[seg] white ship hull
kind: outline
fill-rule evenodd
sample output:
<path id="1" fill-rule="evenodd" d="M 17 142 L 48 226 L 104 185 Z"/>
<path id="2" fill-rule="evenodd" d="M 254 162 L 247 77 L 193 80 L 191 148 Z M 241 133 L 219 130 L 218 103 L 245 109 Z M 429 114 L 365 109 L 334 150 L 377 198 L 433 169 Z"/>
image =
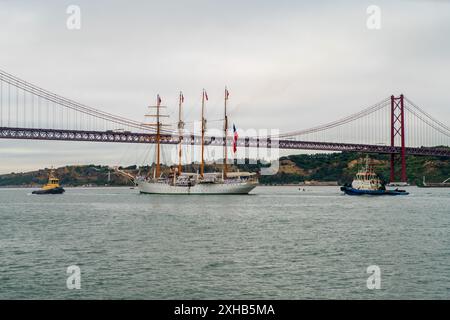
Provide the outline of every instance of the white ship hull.
<path id="1" fill-rule="evenodd" d="M 140 193 L 149 194 L 185 194 L 189 195 L 204 194 L 247 194 L 257 186 L 257 182 L 250 181 L 226 183 L 199 183 L 192 186 L 176 186 L 165 183 L 155 182 L 151 182 L 142 180 L 137 182 Z"/>

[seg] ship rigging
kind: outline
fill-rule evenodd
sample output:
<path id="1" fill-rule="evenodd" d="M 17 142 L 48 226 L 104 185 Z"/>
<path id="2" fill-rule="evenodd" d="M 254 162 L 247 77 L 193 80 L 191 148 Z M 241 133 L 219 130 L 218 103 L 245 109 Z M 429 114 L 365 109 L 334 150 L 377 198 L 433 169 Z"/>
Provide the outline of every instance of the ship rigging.
<path id="1" fill-rule="evenodd" d="M 163 176 L 161 169 L 161 129 L 164 125 L 160 122 L 162 117 L 168 117 L 167 115 L 163 115 L 160 110 L 165 107 L 161 106 L 162 101 L 159 95 L 157 97 L 157 102 L 156 106 L 150 108 L 156 108 L 155 114 L 147 114 L 146 116 L 156 118 L 156 123 L 149 123 L 144 125 L 156 127 L 156 165 L 153 171 L 153 178 L 149 175 L 137 178 L 137 185 L 141 193 L 155 194 L 247 194 L 256 187 L 258 181 L 255 173 L 245 172 L 228 172 L 227 141 L 228 124 L 227 105 L 229 97 L 229 93 L 227 88 L 225 88 L 224 95 L 224 129 L 223 155 L 224 163 L 221 172 L 205 173 L 205 134 L 207 121 L 205 117 L 205 110 L 208 97 L 206 90 L 202 90 L 201 119 L 201 150 L 200 173 L 190 173 L 182 171 L 182 142 L 185 124 L 182 118 L 182 107 L 184 100 L 184 96 L 181 91 L 179 95 L 178 112 L 178 133 L 179 137 L 178 150 L 178 164 L 176 169 L 170 171 L 169 175 Z"/>

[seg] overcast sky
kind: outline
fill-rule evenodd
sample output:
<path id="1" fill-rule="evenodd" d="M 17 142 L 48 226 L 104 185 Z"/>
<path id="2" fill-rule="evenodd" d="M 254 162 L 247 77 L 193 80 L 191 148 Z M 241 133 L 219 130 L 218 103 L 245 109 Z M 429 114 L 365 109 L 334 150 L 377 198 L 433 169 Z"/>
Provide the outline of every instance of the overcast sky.
<path id="1" fill-rule="evenodd" d="M 351 114 L 390 95 L 403 93 L 443 122 L 450 124 L 450 96 L 449 87 L 450 65 L 450 1 L 319 1 L 274 1 L 260 0 L 196 1 L 97 1 L 0 1 L 0 69 L 66 97 L 103 110 L 141 121 L 145 107 L 153 102 L 158 92 L 172 109 L 176 107 L 177 91 L 183 90 L 186 100 L 185 108 L 188 120 L 199 118 L 201 89 L 206 88 L 209 95 L 208 118 L 221 118 L 224 84 L 230 88 L 230 112 L 234 122 L 241 128 L 274 128 L 287 131 L 311 127 Z M 0 173 L 26 170 L 54 165 L 94 163 L 116 165 L 143 161 L 144 146 L 102 144 L 0 140 Z M 381 30 L 369 30 L 366 25 L 368 5 L 378 5 L 381 10 Z M 68 5 L 78 5 L 81 9 L 81 30 L 67 30 Z"/>

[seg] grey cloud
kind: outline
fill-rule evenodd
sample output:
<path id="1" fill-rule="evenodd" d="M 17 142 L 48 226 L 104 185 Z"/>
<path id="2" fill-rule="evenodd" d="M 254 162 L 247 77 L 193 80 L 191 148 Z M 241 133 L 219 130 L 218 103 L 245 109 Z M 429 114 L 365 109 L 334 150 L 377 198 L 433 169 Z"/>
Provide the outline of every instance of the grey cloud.
<path id="1" fill-rule="evenodd" d="M 82 30 L 69 32 L 65 27 L 66 7 L 74 1 L 47 1 L 43 3 L 32 1 L 9 1 L 0 3 L 0 36 L 1 68 L 26 80 L 83 103 L 134 119 L 141 119 L 147 105 L 160 93 L 171 108 L 175 108 L 177 91 L 185 92 L 187 122 L 199 118 L 200 90 L 206 86 L 211 98 L 208 108 L 208 117 L 215 119 L 221 116 L 223 86 L 228 85 L 231 91 L 230 110 L 232 119 L 242 128 L 280 128 L 285 131 L 305 128 L 340 118 L 378 101 L 391 94 L 404 93 L 434 115 L 450 123 L 448 84 L 450 45 L 448 38 L 450 27 L 450 4 L 443 1 L 375 1 L 382 8 L 382 30 L 376 31 L 366 29 L 366 9 L 373 1 L 325 1 L 318 3 L 306 1 L 87 1 L 76 1 L 82 10 Z M 57 153 L 59 163 L 84 162 L 106 163 L 128 151 L 126 146 L 101 145 L 93 150 L 88 144 L 63 144 L 68 153 Z M 32 166 L 28 158 L 12 152 L 0 169 L 7 172 L 12 167 Z M 18 145 L 27 150 L 51 150 L 51 144 L 25 143 Z M 0 146 L 16 147 L 17 141 L 0 141 Z"/>

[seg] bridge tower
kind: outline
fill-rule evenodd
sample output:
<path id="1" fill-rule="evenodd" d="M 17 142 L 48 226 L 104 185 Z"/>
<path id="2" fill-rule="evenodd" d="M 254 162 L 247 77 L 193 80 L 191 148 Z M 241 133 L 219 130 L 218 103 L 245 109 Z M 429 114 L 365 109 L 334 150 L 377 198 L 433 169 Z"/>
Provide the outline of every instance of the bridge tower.
<path id="1" fill-rule="evenodd" d="M 390 173 L 390 182 L 395 182 L 399 172 L 398 173 L 397 168 L 399 163 L 401 167 L 400 172 L 400 182 L 407 183 L 406 164 L 406 157 L 405 134 L 405 118 L 404 97 L 402 93 L 399 97 L 391 96 L 391 147 L 396 147 L 396 138 L 399 137 L 400 139 L 400 154 L 391 154 Z"/>

